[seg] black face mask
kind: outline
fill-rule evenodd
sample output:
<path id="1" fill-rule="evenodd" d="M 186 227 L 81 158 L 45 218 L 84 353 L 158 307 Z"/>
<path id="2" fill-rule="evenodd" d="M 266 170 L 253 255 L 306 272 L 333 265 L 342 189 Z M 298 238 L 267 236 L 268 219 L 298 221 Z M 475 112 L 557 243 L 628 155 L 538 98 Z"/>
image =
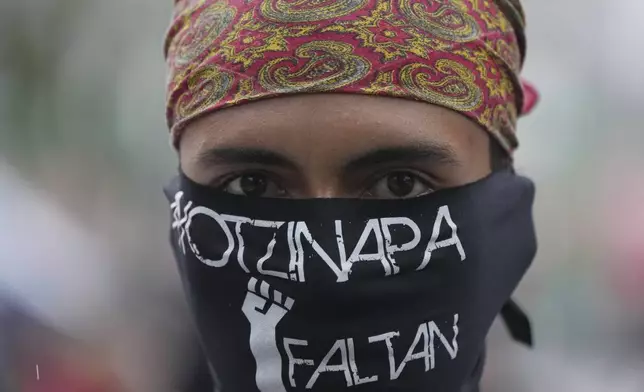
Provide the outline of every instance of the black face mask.
<path id="1" fill-rule="evenodd" d="M 502 171 L 476 183 L 406 200 L 311 199 L 305 200 L 251 198 L 227 194 L 196 184 L 182 174 L 166 189 L 172 212 L 171 242 L 218 392 L 341 391 L 425 391 L 459 392 L 481 363 L 485 337 L 494 319 L 510 297 L 535 256 L 536 244 L 531 211 L 535 190 L 530 180 Z"/>

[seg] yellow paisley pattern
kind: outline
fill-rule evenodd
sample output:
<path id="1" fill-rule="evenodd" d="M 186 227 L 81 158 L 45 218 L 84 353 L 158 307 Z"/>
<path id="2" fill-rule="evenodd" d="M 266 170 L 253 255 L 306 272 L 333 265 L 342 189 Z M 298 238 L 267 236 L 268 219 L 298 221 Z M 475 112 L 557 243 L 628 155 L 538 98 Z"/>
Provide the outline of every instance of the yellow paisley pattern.
<path id="1" fill-rule="evenodd" d="M 185 95 L 183 100 L 179 101 L 177 108 L 177 113 L 179 117 L 186 118 L 199 113 L 204 109 L 221 101 L 226 95 L 232 86 L 233 76 L 216 66 L 208 66 L 201 69 L 190 77 L 187 82 L 189 94 Z"/>
<path id="2" fill-rule="evenodd" d="M 221 1 L 206 7 L 199 15 L 193 25 L 187 24 L 184 28 L 175 48 L 175 62 L 179 67 L 188 64 L 194 60 L 200 55 L 210 48 L 212 44 L 228 26 L 232 21 L 236 13 L 236 9 L 228 5 L 225 1 Z"/>
<path id="3" fill-rule="evenodd" d="M 455 42 L 463 42 L 472 41 L 478 38 L 481 33 L 480 28 L 475 19 L 465 12 L 460 12 L 458 8 L 462 10 L 467 9 L 466 4 L 460 0 L 454 0 L 447 4 L 441 4 L 436 11 L 428 11 L 427 2 L 414 0 L 399 0 L 399 6 L 402 14 L 415 26 L 434 36 L 447 40 Z"/>
<path id="4" fill-rule="evenodd" d="M 269 62 L 259 71 L 259 80 L 261 85 L 269 91 L 277 93 L 285 93 L 323 91 L 329 91 L 357 81 L 367 75 L 370 69 L 370 64 L 367 60 L 352 54 L 353 47 L 348 44 L 332 41 L 313 41 L 300 46 L 295 52 L 295 57 L 279 58 Z M 294 72 L 290 72 L 289 67 L 284 63 L 290 63 L 299 67 L 300 59 L 309 60 Z"/>
<path id="5" fill-rule="evenodd" d="M 444 59 L 436 61 L 435 67 L 417 63 L 407 65 L 400 70 L 400 78 L 402 85 L 418 99 L 438 103 L 459 111 L 470 111 L 479 108 L 483 101 L 483 95 L 481 89 L 475 84 L 475 75 L 467 68 L 455 61 Z"/>
<path id="6" fill-rule="evenodd" d="M 240 81 L 237 93 L 230 100 L 229 105 L 234 105 L 240 102 L 247 100 L 252 99 L 255 95 L 253 88 L 253 82 L 249 79 L 244 79 Z"/>
<path id="7" fill-rule="evenodd" d="M 490 2 L 494 2 L 494 0 L 478 0 L 476 1 L 471 1 L 465 3 L 461 2 L 459 4 L 459 8 L 463 10 L 467 10 L 467 3 L 471 6 L 473 10 L 485 24 L 486 30 L 497 30 L 505 32 L 511 30 L 511 25 L 506 17 L 501 13 L 494 14 L 486 11 L 489 6 Z M 500 0 L 505 1 L 507 0 Z"/>
<path id="8" fill-rule="evenodd" d="M 367 0 L 338 0 L 340 1 L 328 0 L 264 0 L 261 5 L 261 11 L 264 17 L 270 20 L 278 22 L 306 22 L 327 20 L 336 18 L 347 15 L 363 7 L 367 2 Z"/>
<path id="9" fill-rule="evenodd" d="M 175 142 L 187 121 L 203 113 L 253 100 L 284 94 L 334 91 L 411 98 L 446 107 L 464 114 L 484 127 L 510 151 L 517 146 L 514 132 L 523 97 L 519 77 L 523 56 L 514 28 L 523 28 L 523 21 L 509 20 L 497 4 L 508 0 L 177 0 L 174 18 L 166 40 L 166 53 L 169 67 L 168 90 L 168 120 Z"/>
<path id="10" fill-rule="evenodd" d="M 508 43 L 502 40 L 498 40 L 492 43 L 486 43 L 491 46 L 492 52 L 497 53 L 499 58 L 505 61 L 510 69 L 517 73 L 521 72 L 520 71 L 522 59 L 520 53 L 512 46 Z"/>
<path id="11" fill-rule="evenodd" d="M 344 33 L 352 33 L 361 43 L 365 47 L 373 48 L 375 52 L 382 55 L 384 61 L 390 61 L 397 58 L 406 57 L 409 52 L 426 59 L 430 48 L 437 49 L 445 49 L 446 45 L 441 41 L 429 38 L 424 34 L 410 27 L 408 23 L 393 13 L 391 1 L 379 0 L 375 8 L 368 14 L 358 19 L 336 23 L 324 29 L 324 31 Z"/>
<path id="12" fill-rule="evenodd" d="M 459 55 L 476 65 L 476 70 L 484 82 L 490 97 L 504 97 L 513 93 L 514 87 L 511 80 L 503 69 L 504 68 L 498 66 L 495 59 L 489 55 L 487 51 L 480 49 L 471 51 L 460 49 L 453 52 Z"/>
<path id="13" fill-rule="evenodd" d="M 381 72 L 378 73 L 374 80 L 369 86 L 362 89 L 363 92 L 369 94 L 377 95 L 400 96 L 404 95 L 397 87 L 394 82 L 394 71 Z"/>
<path id="14" fill-rule="evenodd" d="M 237 23 L 233 26 L 232 30 L 221 43 L 220 52 L 225 60 L 230 62 L 242 64 L 244 68 L 247 68 L 255 62 L 263 57 L 265 53 L 286 51 L 289 47 L 287 39 L 307 36 L 311 34 L 315 28 L 314 26 L 300 25 L 277 26 L 263 22 L 260 22 L 255 19 L 252 11 L 244 13 Z"/>

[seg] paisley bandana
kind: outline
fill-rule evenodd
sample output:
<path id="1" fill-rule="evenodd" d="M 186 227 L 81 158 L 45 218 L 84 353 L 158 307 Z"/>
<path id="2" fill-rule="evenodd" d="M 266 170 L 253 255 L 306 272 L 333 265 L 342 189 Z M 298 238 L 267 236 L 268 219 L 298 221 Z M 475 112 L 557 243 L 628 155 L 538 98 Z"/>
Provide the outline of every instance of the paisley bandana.
<path id="1" fill-rule="evenodd" d="M 515 132 L 517 117 L 534 104 L 534 89 L 524 87 L 519 77 L 525 51 L 523 16 L 517 1 L 499 0 L 262 0 L 176 0 L 174 18 L 167 35 L 165 50 L 169 72 L 167 106 L 167 120 L 176 146 L 185 124 L 192 119 L 215 110 L 259 99 L 298 93 L 347 93 L 377 95 L 419 100 L 458 111 L 482 126 L 510 153 L 518 146 Z"/>

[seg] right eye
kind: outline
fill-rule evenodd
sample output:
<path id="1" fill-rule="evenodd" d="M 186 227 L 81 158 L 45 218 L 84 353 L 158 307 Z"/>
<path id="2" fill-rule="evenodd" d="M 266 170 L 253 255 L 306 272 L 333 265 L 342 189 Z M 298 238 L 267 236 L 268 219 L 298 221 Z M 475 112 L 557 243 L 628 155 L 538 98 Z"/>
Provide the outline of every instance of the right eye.
<path id="1" fill-rule="evenodd" d="M 226 182 L 221 188 L 225 192 L 236 195 L 252 197 L 283 197 L 286 195 L 286 191 L 280 187 L 273 181 L 268 178 L 265 174 L 257 173 L 247 173 L 233 178 Z"/>

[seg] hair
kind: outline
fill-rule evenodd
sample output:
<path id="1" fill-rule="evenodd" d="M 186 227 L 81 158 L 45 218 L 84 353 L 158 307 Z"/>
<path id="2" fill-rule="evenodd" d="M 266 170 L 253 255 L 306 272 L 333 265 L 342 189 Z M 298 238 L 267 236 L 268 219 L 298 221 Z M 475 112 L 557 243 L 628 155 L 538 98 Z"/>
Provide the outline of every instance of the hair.
<path id="1" fill-rule="evenodd" d="M 513 162 L 512 158 L 504 148 L 500 144 L 495 138 L 489 137 L 490 140 L 489 145 L 490 165 L 492 172 L 507 170 L 513 170 Z"/>

